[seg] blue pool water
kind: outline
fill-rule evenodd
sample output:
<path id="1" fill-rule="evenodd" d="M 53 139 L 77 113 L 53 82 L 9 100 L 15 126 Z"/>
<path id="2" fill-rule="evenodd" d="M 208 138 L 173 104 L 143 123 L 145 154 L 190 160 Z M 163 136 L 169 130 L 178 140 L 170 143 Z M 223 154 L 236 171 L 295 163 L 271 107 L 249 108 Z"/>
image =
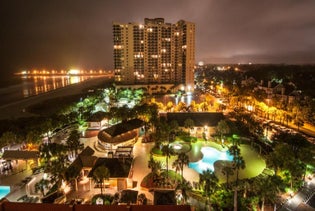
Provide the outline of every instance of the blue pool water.
<path id="1" fill-rule="evenodd" d="M 0 186 L 0 199 L 1 199 L 7 195 L 10 191 L 10 186 Z"/>
<path id="2" fill-rule="evenodd" d="M 204 171 L 208 169 L 214 171 L 214 162 L 218 160 L 226 160 L 231 161 L 233 160 L 233 156 L 230 155 L 227 151 L 223 151 L 223 152 L 211 147 L 202 147 L 201 150 L 203 157 L 202 159 L 196 162 L 190 162 L 188 166 L 188 167 L 193 169 L 199 173 L 201 174 Z"/>

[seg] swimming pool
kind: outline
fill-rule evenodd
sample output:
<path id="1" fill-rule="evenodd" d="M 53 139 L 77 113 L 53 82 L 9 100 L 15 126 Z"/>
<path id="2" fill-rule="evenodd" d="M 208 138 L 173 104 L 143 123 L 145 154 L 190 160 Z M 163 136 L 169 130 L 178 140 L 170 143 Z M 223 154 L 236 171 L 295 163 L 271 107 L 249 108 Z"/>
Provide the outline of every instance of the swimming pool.
<path id="1" fill-rule="evenodd" d="M 203 153 L 203 158 L 200 160 L 196 162 L 190 162 L 188 166 L 188 167 L 193 169 L 199 173 L 201 174 L 204 171 L 208 169 L 214 171 L 214 162 L 218 160 L 226 160 L 231 161 L 233 160 L 233 156 L 232 156 L 227 152 L 229 151 L 220 151 L 214 148 L 210 147 L 202 147 L 201 150 L 202 155 Z"/>
<path id="2" fill-rule="evenodd" d="M 10 191 L 10 186 L 0 186 L 0 199 L 1 199 L 7 195 Z"/>

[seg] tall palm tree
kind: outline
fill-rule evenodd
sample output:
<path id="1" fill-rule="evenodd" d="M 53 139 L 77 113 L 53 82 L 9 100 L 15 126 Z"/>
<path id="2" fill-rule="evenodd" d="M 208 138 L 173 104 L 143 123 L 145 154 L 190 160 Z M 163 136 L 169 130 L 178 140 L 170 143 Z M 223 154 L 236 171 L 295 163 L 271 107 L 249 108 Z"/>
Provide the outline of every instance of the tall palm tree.
<path id="1" fill-rule="evenodd" d="M 270 176 L 267 176 L 254 179 L 254 182 L 252 186 L 254 191 L 254 193 L 258 195 L 260 200 L 261 200 L 261 208 L 260 210 L 264 211 L 264 205 L 266 201 L 268 201 L 272 203 L 275 203 L 277 199 L 278 194 L 284 191 L 285 190 L 285 186 L 283 181 L 282 181 L 281 177 L 274 175 Z"/>
<path id="2" fill-rule="evenodd" d="M 282 145 L 277 145 L 274 149 L 274 151 L 270 153 L 266 156 L 266 163 L 268 167 L 273 169 L 274 171 L 274 175 L 276 175 L 279 173 L 279 169 L 283 168 L 285 162 L 286 161 L 282 158 L 288 156 L 287 152 L 288 154 L 287 148 L 283 148 Z"/>
<path id="3" fill-rule="evenodd" d="M 181 173 L 181 177 L 183 181 L 183 172 L 184 166 L 188 166 L 189 162 L 189 158 L 187 154 L 182 152 L 183 153 L 178 154 L 178 158 L 176 158 L 180 161 L 179 162 Z"/>
<path id="4" fill-rule="evenodd" d="M 241 155 L 240 148 L 236 145 L 232 145 L 228 150 L 229 154 L 233 156 L 233 160 L 232 163 L 233 167 L 236 171 L 236 183 L 238 182 L 239 176 L 239 171 L 240 169 L 244 169 L 246 166 L 245 167 L 245 162 L 242 156 Z"/>
<path id="5" fill-rule="evenodd" d="M 240 169 L 244 169 L 245 167 L 245 162 L 242 156 L 241 157 L 240 148 L 238 147 L 239 146 L 235 144 L 230 147 L 229 148 L 228 153 L 233 156 L 233 162 L 232 160 L 233 167 L 236 171 L 236 180 L 234 194 L 234 210 L 237 210 L 237 192 L 238 188 L 239 172 Z"/>
<path id="6" fill-rule="evenodd" d="M 199 174 L 199 180 L 200 184 L 203 189 L 205 196 L 206 196 L 209 203 L 209 208 L 211 211 L 211 195 L 217 190 L 218 186 L 218 179 L 214 173 L 214 172 L 209 169 L 206 169 L 208 170 L 202 172 L 202 174 Z"/>
<path id="7" fill-rule="evenodd" d="M 153 179 L 154 180 L 161 175 L 160 174 L 160 173 L 162 166 L 161 162 L 157 161 L 155 161 L 152 155 L 151 153 L 150 158 L 148 162 L 148 168 L 152 169 L 151 170 L 152 175 Z"/>
<path id="8" fill-rule="evenodd" d="M 110 176 L 110 173 L 108 168 L 104 166 L 100 166 L 98 167 L 93 171 L 93 175 L 92 177 L 95 182 L 99 184 L 100 184 L 101 193 L 103 196 L 103 186 L 104 180 L 108 180 Z"/>
<path id="9" fill-rule="evenodd" d="M 175 162 L 172 163 L 172 168 L 175 168 L 175 171 L 177 175 L 177 172 L 181 173 L 180 161 L 177 159 L 173 161 Z M 176 178 L 177 180 L 177 177 Z"/>
<path id="10" fill-rule="evenodd" d="M 232 166 L 231 166 L 226 163 L 225 163 L 221 171 L 224 176 L 225 174 L 226 178 L 226 188 L 230 187 L 229 186 L 229 176 L 230 176 L 234 175 L 234 171 Z"/>
<path id="11" fill-rule="evenodd" d="M 67 141 L 66 143 L 68 148 L 71 152 L 72 156 L 75 157 L 78 153 L 78 151 L 83 149 L 84 145 L 80 142 L 80 135 L 77 130 L 72 130 L 68 138 L 67 137 Z"/>
<path id="12" fill-rule="evenodd" d="M 175 190 L 180 191 L 181 191 L 181 196 L 182 194 L 183 199 L 181 203 L 181 204 L 185 204 L 186 200 L 187 202 L 188 196 L 188 192 L 192 190 L 192 186 L 190 182 L 186 180 L 184 180 L 176 186 Z"/>
<path id="13" fill-rule="evenodd" d="M 174 154 L 174 150 L 173 149 L 169 144 L 164 144 L 166 145 L 163 145 L 161 150 L 164 157 L 165 155 L 166 159 L 166 177 L 168 181 L 168 161 L 170 157 Z"/>
<path id="14" fill-rule="evenodd" d="M 216 128 L 217 131 L 220 135 L 221 140 L 220 141 L 224 140 L 223 139 L 223 136 L 229 133 L 230 133 L 230 128 L 225 120 L 220 120 L 218 123 L 217 127 Z"/>
<path id="15" fill-rule="evenodd" d="M 56 159 L 53 159 L 49 164 L 45 166 L 45 172 L 49 173 L 53 176 L 52 177 L 51 181 L 55 183 L 59 187 L 61 186 L 62 182 L 62 180 L 66 180 L 66 171 L 69 163 L 65 162 L 67 159 L 65 155 L 62 156 L 60 156 Z"/>

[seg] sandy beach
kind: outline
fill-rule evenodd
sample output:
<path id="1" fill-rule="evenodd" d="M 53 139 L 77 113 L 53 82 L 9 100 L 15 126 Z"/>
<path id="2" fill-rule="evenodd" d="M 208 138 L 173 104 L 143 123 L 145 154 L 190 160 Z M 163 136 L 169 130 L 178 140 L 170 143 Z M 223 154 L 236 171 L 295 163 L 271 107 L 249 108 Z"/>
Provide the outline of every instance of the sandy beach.
<path id="1" fill-rule="evenodd" d="M 58 97 L 66 97 L 66 96 L 79 94 L 91 87 L 104 83 L 105 86 L 105 84 L 110 82 L 111 80 L 111 76 L 102 76 L 104 77 L 99 77 L 90 79 L 76 84 L 74 84 L 57 89 L 38 95 L 23 99 L 16 102 L 11 103 L 1 106 L 0 107 L 0 120 L 3 119 L 14 119 L 22 117 L 28 117 L 34 115 L 25 111 L 27 107 L 31 106 L 44 101 L 50 99 Z"/>

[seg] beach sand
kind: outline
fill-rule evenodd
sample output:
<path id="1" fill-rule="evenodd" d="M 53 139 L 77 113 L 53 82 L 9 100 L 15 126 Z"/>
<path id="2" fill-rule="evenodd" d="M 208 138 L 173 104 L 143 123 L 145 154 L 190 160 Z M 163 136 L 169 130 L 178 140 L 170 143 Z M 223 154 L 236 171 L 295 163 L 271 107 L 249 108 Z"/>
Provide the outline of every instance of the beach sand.
<path id="1" fill-rule="evenodd" d="M 23 117 L 28 117 L 35 115 L 26 111 L 28 107 L 50 99 L 64 97 L 78 94 L 82 93 L 92 87 L 102 84 L 107 84 L 112 82 L 112 76 L 104 76 L 102 77 L 93 78 L 82 82 L 64 87 L 54 90 L 45 93 L 20 100 L 6 105 L 0 106 L 0 120 L 7 119 L 15 119 Z"/>

